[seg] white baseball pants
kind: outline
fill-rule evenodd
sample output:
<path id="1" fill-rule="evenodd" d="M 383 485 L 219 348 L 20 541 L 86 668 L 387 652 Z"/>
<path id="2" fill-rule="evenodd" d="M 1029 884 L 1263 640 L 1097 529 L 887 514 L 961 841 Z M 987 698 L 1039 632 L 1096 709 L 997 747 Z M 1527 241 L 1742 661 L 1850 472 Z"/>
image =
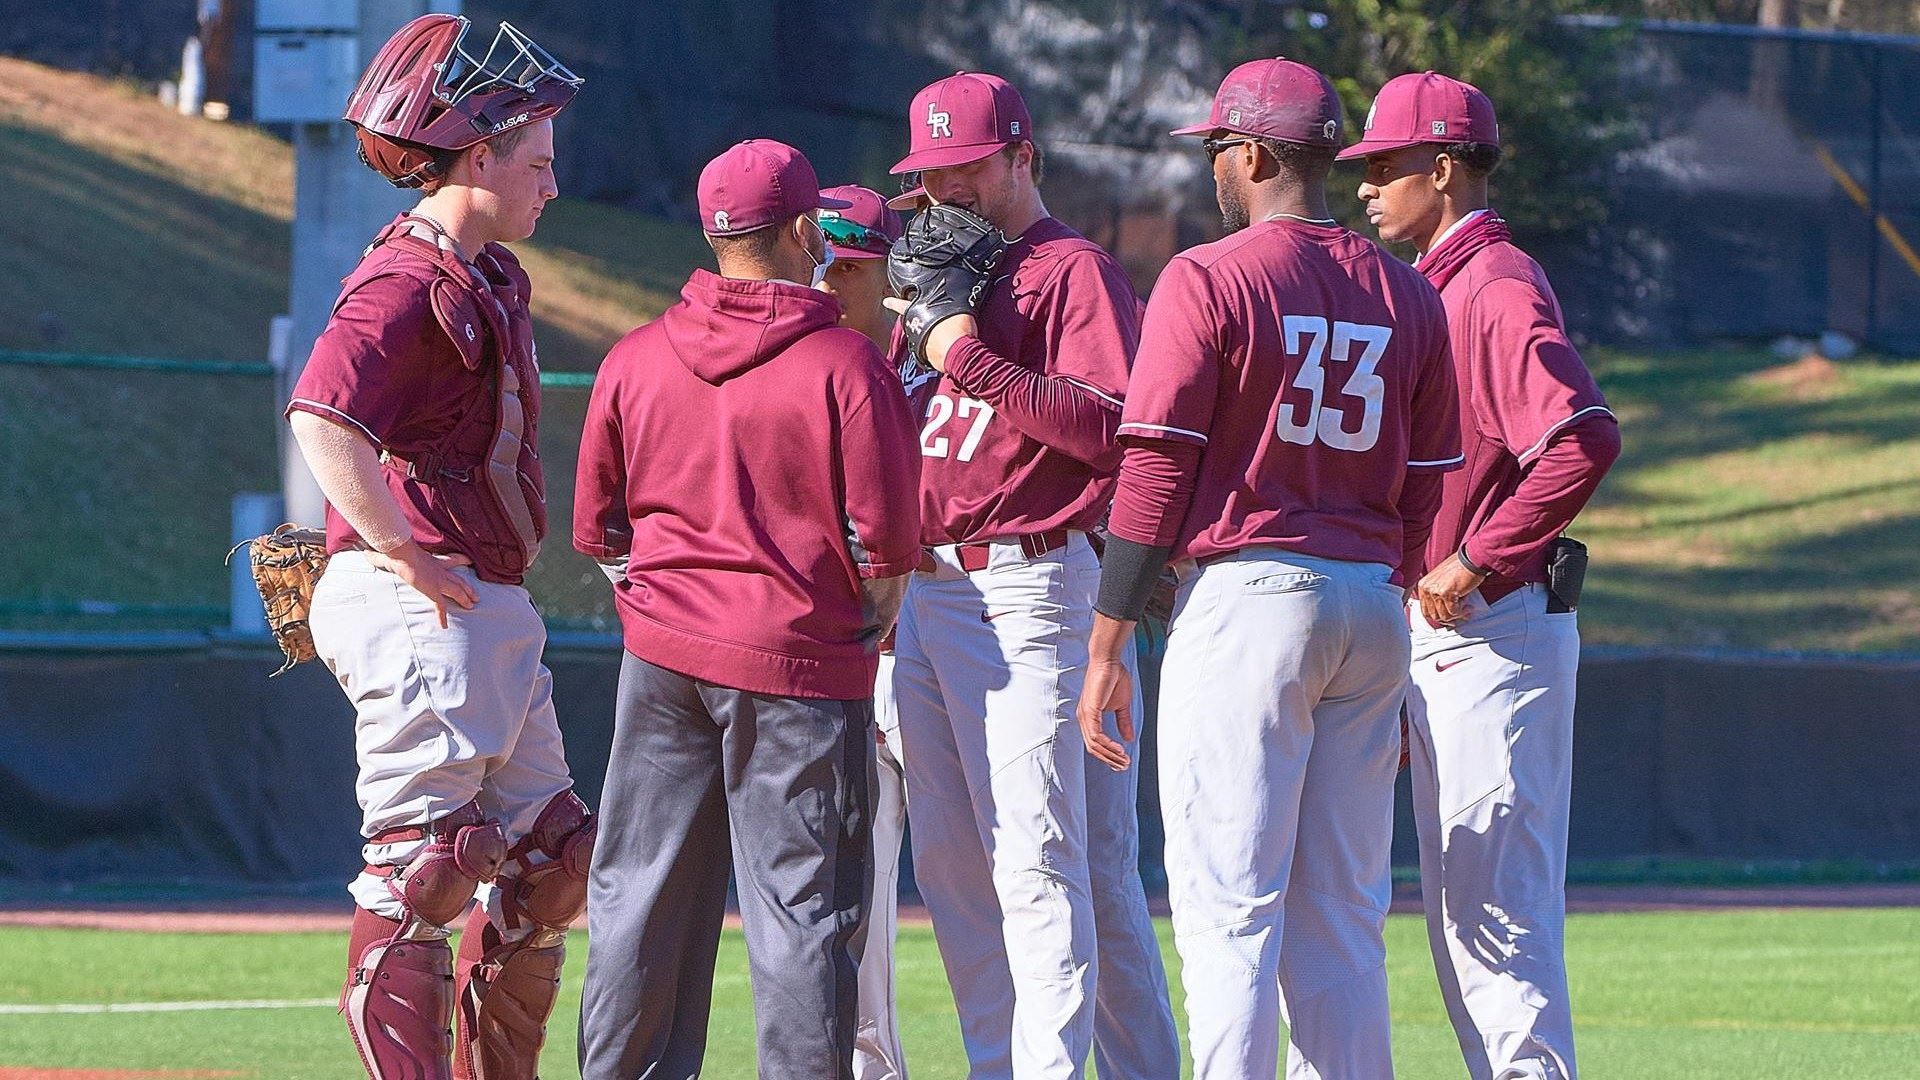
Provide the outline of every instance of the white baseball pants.
<path id="1" fill-rule="evenodd" d="M 1189 1035 L 1197 1080 L 1272 1080 L 1279 1065 L 1281 1021 L 1291 1028 L 1287 1075 L 1298 1080 L 1387 1080 L 1392 1074 L 1389 1013 L 1382 933 L 1390 896 L 1389 859 L 1399 728 L 1409 648 L 1402 596 L 1385 565 L 1333 561 L 1257 546 L 1198 567 L 1185 563 L 1161 678 L 1159 752 L 1172 918 L 1187 996 Z"/>
<path id="2" fill-rule="evenodd" d="M 1073 533 L 1067 546 L 1030 560 L 1017 542 L 995 544 L 988 568 L 968 574 L 951 546 L 934 549 L 936 571 L 915 573 L 900 617 L 892 682 L 904 749 L 916 878 L 929 911 L 955 1000 L 972 1077 L 1078 1080 L 1092 1040 L 1096 937 L 1089 875 L 1084 746 L 1073 714 L 1085 673 L 1099 565 L 1083 534 Z"/>
<path id="3" fill-rule="evenodd" d="M 892 692 L 893 655 L 884 653 L 880 657 L 874 697 L 874 724 L 883 739 L 877 748 L 872 831 L 873 858 L 872 891 L 868 901 L 866 937 L 859 961 L 859 1010 L 852 1064 L 854 1080 L 906 1080 L 907 1070 L 899 1034 L 896 1005 L 894 951 L 897 927 L 900 857 L 906 821 L 906 796 L 898 715 Z"/>
<path id="4" fill-rule="evenodd" d="M 1093 1033 L 1093 1058 L 1101 1080 L 1166 1080 L 1180 1074 L 1179 1044 L 1166 975 L 1138 867 L 1138 770 L 1119 773 L 1091 764 L 1086 771 L 1091 890 L 1094 901 L 1098 966 Z M 898 861 L 904 814 L 897 713 L 892 698 L 892 657 L 883 654 L 875 697 L 875 721 L 889 740 L 880 747 L 879 783 L 875 801 L 875 892 L 869 907 L 872 919 L 861 968 L 861 1017 L 854 1061 L 856 1080 L 904 1080 L 907 1072 L 899 1040 L 894 993 L 893 941 L 897 907 Z M 986 1001 L 1012 1005 L 1011 973 L 1000 963 L 967 992 Z M 1003 1044 L 982 1055 L 992 1060 L 1009 1061 L 1010 1051 Z M 1136 677 L 1134 717 L 1145 717 Z M 1010 1010 L 994 1027 L 1010 1033 Z M 1138 670 L 1131 647 L 1126 654 L 1129 670 Z M 1138 736 L 1127 747 L 1137 753 Z"/>
<path id="5" fill-rule="evenodd" d="M 1410 764 L 1428 933 L 1444 1000 L 1473 1080 L 1572 1079 L 1576 1072 L 1564 954 L 1565 877 L 1571 782 L 1572 744 L 1579 638 L 1575 613 L 1546 613 L 1547 591 L 1535 583 L 1487 605 L 1477 592 L 1468 598 L 1470 616 L 1455 629 L 1431 628 L 1413 605 Z"/>
<path id="6" fill-rule="evenodd" d="M 363 812 L 363 835 L 431 821 L 477 799 L 482 812 L 501 821 L 509 844 L 524 836 L 549 800 L 572 787 L 551 695 L 552 677 L 541 661 L 547 632 L 524 587 L 482 581 L 467 568 L 456 569 L 475 589 L 478 599 L 471 611 L 448 605 L 448 628 L 441 629 L 432 602 L 390 572 L 373 568 L 362 551 L 333 554 L 315 592 L 309 623 L 319 657 L 333 672 L 355 708 L 356 795 Z M 383 880 L 362 872 L 348 887 L 358 905 L 389 918 L 400 918 L 402 908 Z M 370 865 L 405 865 L 426 841 L 364 846 L 363 856 Z M 493 910 L 490 884 L 480 894 Z"/>

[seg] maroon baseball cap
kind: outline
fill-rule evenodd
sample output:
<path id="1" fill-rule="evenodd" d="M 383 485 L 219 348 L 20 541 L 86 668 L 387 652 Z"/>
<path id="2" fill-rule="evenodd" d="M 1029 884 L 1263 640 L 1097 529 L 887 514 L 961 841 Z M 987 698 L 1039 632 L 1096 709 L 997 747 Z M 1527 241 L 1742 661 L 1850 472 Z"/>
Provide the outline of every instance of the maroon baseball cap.
<path id="1" fill-rule="evenodd" d="M 877 259 L 886 257 L 892 244 L 903 232 L 898 215 L 888 208 L 886 201 L 878 192 L 854 184 L 825 189 L 821 195 L 848 203 L 847 209 L 822 211 L 820 220 L 836 259 Z"/>
<path id="2" fill-rule="evenodd" d="M 1246 62 L 1229 73 L 1218 88 L 1208 121 L 1175 130 L 1171 135 L 1205 135 L 1217 129 L 1310 146 L 1337 147 L 1341 144 L 1342 109 L 1335 89 L 1326 77 L 1308 65 L 1279 57 Z"/>
<path id="3" fill-rule="evenodd" d="M 910 153 L 891 168 L 893 174 L 962 166 L 987 157 L 1005 145 L 1031 140 L 1032 119 L 1018 91 L 1003 79 L 989 74 L 960 72 L 921 89 L 909 107 Z"/>
<path id="4" fill-rule="evenodd" d="M 1500 140 L 1493 107 L 1487 96 L 1471 84 L 1429 71 L 1422 73 L 1401 75 L 1384 84 L 1370 108 L 1361 140 L 1337 155 L 1342 160 L 1389 152 L 1424 143 L 1477 143 L 1498 145 Z"/>
<path id="5" fill-rule="evenodd" d="M 705 165 L 698 182 L 698 203 L 704 232 L 716 236 L 737 235 L 784 222 L 817 209 L 847 209 L 849 202 L 822 197 L 814 168 L 798 150 L 778 141 L 753 138 L 734 145 Z"/>

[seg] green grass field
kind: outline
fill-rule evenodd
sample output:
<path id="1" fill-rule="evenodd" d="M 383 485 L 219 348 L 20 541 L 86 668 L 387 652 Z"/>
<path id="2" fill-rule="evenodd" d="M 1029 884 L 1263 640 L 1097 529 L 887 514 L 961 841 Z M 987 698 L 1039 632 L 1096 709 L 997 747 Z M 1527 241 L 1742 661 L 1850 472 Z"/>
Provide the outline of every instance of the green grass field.
<path id="1" fill-rule="evenodd" d="M 1582 1071 L 1593 1079 L 1686 1077 L 1692 1080 L 1879 1080 L 1912 1076 L 1920 1054 L 1920 909 L 1729 911 L 1576 915 L 1570 923 L 1570 962 Z M 0 950 L 17 958 L 0 989 L 0 1008 L 55 1004 L 328 999 L 337 993 L 343 937 L 331 934 L 195 935 L 0 928 Z M 27 1068 L 224 1071 L 273 1080 L 350 1080 L 359 1073 L 341 1023 L 328 1006 L 284 1009 L 87 1014 L 0 1014 L 0 1079 Z M 1413 916 L 1394 916 L 1387 926 L 1396 1059 L 1401 1077 L 1414 1080 L 1463 1076 L 1456 1048 L 1435 994 L 1422 927 Z M 965 1075 L 949 998 L 928 929 L 903 929 L 899 954 L 903 1033 L 914 1078 L 944 1080 Z M 753 1031 L 742 938 L 732 930 L 724 937 L 706 1075 L 729 1079 L 753 1076 Z M 584 948 L 575 948 L 542 1068 L 547 1080 L 577 1075 L 573 1049 Z M 1162 935 L 1170 966 L 1177 963 L 1163 922 Z"/>

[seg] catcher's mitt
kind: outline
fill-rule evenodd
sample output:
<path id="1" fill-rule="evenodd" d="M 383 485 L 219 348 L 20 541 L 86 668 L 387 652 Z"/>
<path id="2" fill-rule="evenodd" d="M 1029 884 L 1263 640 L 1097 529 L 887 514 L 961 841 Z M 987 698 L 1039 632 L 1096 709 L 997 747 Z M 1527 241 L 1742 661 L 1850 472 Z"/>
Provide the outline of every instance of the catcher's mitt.
<path id="1" fill-rule="evenodd" d="M 901 320 L 910 359 L 924 363 L 923 341 L 935 324 L 952 315 L 974 313 L 1008 245 L 1005 236 L 987 220 L 959 207 L 934 204 L 917 215 L 891 247 L 888 259 L 889 283 L 896 294 L 910 303 Z"/>
<path id="2" fill-rule="evenodd" d="M 251 571 L 263 599 L 267 621 L 277 644 L 286 656 L 286 661 L 273 675 L 279 675 L 300 663 L 317 657 L 308 623 L 314 590 L 328 562 L 325 532 L 288 523 L 229 552 L 228 558 L 241 547 L 249 547 Z"/>

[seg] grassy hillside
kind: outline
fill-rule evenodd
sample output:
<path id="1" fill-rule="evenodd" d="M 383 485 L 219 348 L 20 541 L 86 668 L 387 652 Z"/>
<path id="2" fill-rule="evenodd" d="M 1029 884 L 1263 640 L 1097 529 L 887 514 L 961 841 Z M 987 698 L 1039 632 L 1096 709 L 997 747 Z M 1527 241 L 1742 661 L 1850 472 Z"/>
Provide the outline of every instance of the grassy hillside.
<path id="1" fill-rule="evenodd" d="M 269 319 L 286 308 L 293 171 L 290 147 L 259 130 L 178 116 L 135 87 L 0 57 L 0 183 L 9 194 L 8 212 L 0 217 L 0 273 L 10 286 L 0 292 L 0 348 L 250 360 L 264 359 Z M 557 369 L 591 369 L 614 339 L 671 303 L 688 268 L 710 257 L 696 231 L 602 206 L 562 198 L 544 215 L 538 239 L 519 247 L 536 283 L 535 313 L 541 332 L 543 363 Z M 65 334 L 50 341 L 41 326 L 49 314 Z"/>
<path id="2" fill-rule="evenodd" d="M 1863 651 L 1920 651 L 1920 473 L 1920 363 L 1775 366 L 1759 352 L 1715 351 L 1637 355 L 1599 350 L 1589 357 L 1625 424 L 1626 453 L 1576 531 L 1595 549 L 1583 630 L 1590 643 Z M 287 146 L 255 130 L 180 118 L 127 87 L 0 58 L 0 178 L 13 198 L 0 223 L 0 348 L 258 360 L 270 317 L 285 306 L 291 167 Z M 266 380 L 0 366 L 0 529 L 10 557 L 0 561 L 0 627 L 101 624 L 98 616 L 27 616 L 28 605 L 121 606 L 113 625 L 196 625 L 225 603 L 224 553 L 230 494 L 276 486 L 275 403 Z M 611 208 L 563 199 L 545 214 L 538 239 L 520 247 L 534 277 L 542 356 L 551 368 L 589 370 L 615 338 L 668 304 L 687 270 L 708 258 L 697 232 Z M 565 546 L 563 523 L 529 584 L 548 614 L 570 625 L 611 625 L 603 578 Z M 558 524 L 570 516 L 572 472 L 585 394 L 549 392 L 542 435 Z M 40 334 L 43 311 L 66 329 L 57 345 Z M 98 560 L 107 544 L 119 554 L 110 574 Z"/>

